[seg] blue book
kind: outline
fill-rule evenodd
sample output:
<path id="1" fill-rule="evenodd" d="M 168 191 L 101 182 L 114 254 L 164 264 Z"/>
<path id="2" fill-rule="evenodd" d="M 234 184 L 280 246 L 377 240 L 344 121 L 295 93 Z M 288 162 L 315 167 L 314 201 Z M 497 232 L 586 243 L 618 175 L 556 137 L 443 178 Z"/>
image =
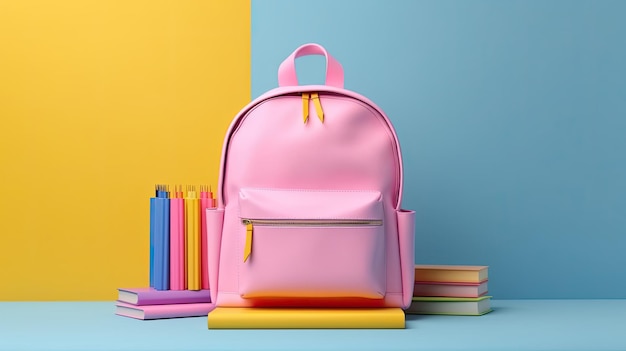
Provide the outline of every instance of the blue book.
<path id="1" fill-rule="evenodd" d="M 162 235 L 163 239 L 161 243 L 162 245 L 162 249 L 161 253 L 162 257 L 162 262 L 160 268 L 162 272 L 163 285 L 161 290 L 170 290 L 170 205 L 169 192 L 168 197 L 163 200 L 164 206 L 165 207 L 163 211 L 164 215 L 162 221 L 163 219 L 163 233 Z"/>
<path id="2" fill-rule="evenodd" d="M 169 260 L 170 224 L 169 226 L 170 217 L 168 192 L 163 187 L 155 200 L 155 217 L 154 246 L 154 288 L 158 290 L 169 290 Z"/>
<path id="3" fill-rule="evenodd" d="M 152 197 L 154 198 L 150 198 L 150 231 L 149 254 L 150 257 L 149 262 L 150 267 L 149 268 L 149 287 L 155 287 L 154 280 L 154 253 L 155 233 L 156 221 L 155 223 L 156 213 L 156 197 Z"/>

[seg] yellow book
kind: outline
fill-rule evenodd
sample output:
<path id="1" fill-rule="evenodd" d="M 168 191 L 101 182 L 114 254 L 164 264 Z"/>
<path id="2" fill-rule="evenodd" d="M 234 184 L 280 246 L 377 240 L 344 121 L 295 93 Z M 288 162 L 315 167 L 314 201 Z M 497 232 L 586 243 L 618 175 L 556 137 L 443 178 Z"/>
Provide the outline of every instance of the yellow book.
<path id="1" fill-rule="evenodd" d="M 415 282 L 440 282 L 463 283 L 479 283 L 488 280 L 488 266 L 466 266 L 444 265 L 415 265 Z"/>
<path id="2" fill-rule="evenodd" d="M 200 232 L 199 228 L 200 224 L 199 209 L 199 199 L 198 199 L 194 188 L 188 188 L 187 196 L 184 201 L 185 219 L 185 235 L 187 286 L 187 290 L 201 290 L 200 279 L 200 255 L 199 238 Z"/>
<path id="3" fill-rule="evenodd" d="M 218 307 L 208 314 L 208 329 L 341 329 L 405 329 L 405 312 L 400 308 L 357 308 L 351 309 L 329 308 L 252 308 Z"/>

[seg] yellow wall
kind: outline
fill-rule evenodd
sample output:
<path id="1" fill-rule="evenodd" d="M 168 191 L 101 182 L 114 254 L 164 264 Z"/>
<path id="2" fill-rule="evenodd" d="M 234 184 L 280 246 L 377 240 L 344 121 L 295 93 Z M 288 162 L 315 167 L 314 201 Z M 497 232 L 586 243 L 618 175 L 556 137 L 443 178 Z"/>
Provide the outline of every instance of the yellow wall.
<path id="1" fill-rule="evenodd" d="M 149 271 L 149 200 L 155 183 L 210 184 L 216 186 L 220 154 L 224 133 L 233 116 L 250 98 L 250 1 L 132 0 L 70 0 L 48 1 L 0 1 L 0 225 L 0 300 L 113 300 L 117 295 L 116 287 L 148 285 Z"/>

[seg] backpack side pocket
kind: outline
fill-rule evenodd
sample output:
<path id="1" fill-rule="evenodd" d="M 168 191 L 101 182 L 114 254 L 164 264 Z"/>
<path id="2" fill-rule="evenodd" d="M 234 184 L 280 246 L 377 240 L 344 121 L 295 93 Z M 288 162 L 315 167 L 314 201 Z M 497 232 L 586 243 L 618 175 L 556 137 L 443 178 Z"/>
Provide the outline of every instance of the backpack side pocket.
<path id="1" fill-rule="evenodd" d="M 415 278 L 415 263 L 414 259 L 415 251 L 414 245 L 415 241 L 415 211 L 401 209 L 397 211 L 398 239 L 399 239 L 400 257 L 402 281 L 403 305 L 404 309 L 408 308 L 412 300 Z"/>
<path id="2" fill-rule="evenodd" d="M 215 304 L 217 299 L 218 285 L 218 277 L 220 254 L 222 232 L 224 216 L 224 208 L 208 208 L 206 211 L 206 219 L 207 241 L 208 265 L 207 269 L 209 277 L 209 286 L 211 297 L 211 302 Z"/>

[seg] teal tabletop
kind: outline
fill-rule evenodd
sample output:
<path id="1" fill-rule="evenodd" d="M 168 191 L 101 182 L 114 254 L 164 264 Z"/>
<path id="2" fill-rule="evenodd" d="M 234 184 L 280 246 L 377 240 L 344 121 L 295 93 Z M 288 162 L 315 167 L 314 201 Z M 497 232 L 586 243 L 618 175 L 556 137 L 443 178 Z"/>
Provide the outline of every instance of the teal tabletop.
<path id="1" fill-rule="evenodd" d="M 406 315 L 406 329 L 388 330 L 315 330 L 309 329 L 287 330 L 208 330 L 206 317 L 143 321 L 114 315 L 114 302 L 0 302 L 0 350 L 253 350 L 502 350 L 626 350 L 626 300 L 492 300 L 493 312 L 482 316 L 440 316 Z"/>

